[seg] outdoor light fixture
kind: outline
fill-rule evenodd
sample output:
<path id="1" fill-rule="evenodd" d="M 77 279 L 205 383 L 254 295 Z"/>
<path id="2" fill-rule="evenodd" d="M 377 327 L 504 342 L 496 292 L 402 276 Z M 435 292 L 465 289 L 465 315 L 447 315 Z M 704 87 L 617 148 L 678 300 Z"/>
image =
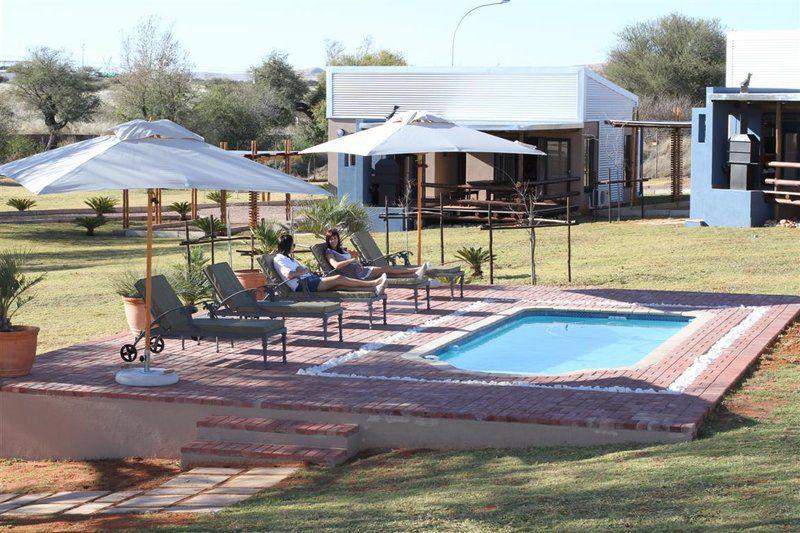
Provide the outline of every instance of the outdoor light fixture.
<path id="1" fill-rule="evenodd" d="M 505 4 L 510 2 L 510 0 L 501 0 L 496 2 L 479 5 L 470 9 L 462 16 L 457 25 L 453 33 L 451 45 L 451 66 L 454 66 L 454 50 L 456 34 L 461 24 L 466 17 L 473 12 L 481 8 L 496 5 L 500 5 Z"/>

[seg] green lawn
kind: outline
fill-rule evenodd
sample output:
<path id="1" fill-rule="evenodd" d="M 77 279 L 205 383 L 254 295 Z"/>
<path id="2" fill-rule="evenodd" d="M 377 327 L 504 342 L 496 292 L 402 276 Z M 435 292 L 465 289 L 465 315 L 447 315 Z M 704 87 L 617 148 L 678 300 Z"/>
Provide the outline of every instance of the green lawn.
<path id="1" fill-rule="evenodd" d="M 795 531 L 800 527 L 800 332 L 797 328 L 782 341 L 775 353 L 738 390 L 729 395 L 699 439 L 690 443 L 666 445 L 406 453 L 400 451 L 370 456 L 336 469 L 310 469 L 233 509 L 183 528 L 192 531 L 318 531 L 330 529 L 353 531 L 598 531 L 614 530 L 663 531 L 738 530 Z"/>
<path id="2" fill-rule="evenodd" d="M 573 227 L 573 280 L 576 285 L 680 290 L 781 293 L 800 293 L 800 242 L 798 230 L 783 228 L 738 229 L 700 228 L 623 222 L 619 223 L 587 223 Z M 33 252 L 32 270 L 49 271 L 46 280 L 39 286 L 36 299 L 20 312 L 17 321 L 42 326 L 40 352 L 125 329 L 121 300 L 112 293 L 110 279 L 115 274 L 128 268 L 144 269 L 144 239 L 111 236 L 111 231 L 120 227 L 112 223 L 99 229 L 97 238 L 85 237 L 80 229 L 70 224 L 0 224 L 0 249 L 23 247 Z M 523 231 L 505 231 L 495 233 L 496 283 L 529 283 L 528 241 Z M 554 228 L 538 231 L 537 266 L 540 284 L 564 284 L 566 280 L 566 229 Z M 454 260 L 454 250 L 465 245 L 488 247 L 488 233 L 474 228 L 446 228 L 446 261 Z M 155 239 L 155 265 L 163 269 L 181 260 L 182 250 L 174 239 Z M 425 230 L 423 257 L 436 262 L 439 257 L 438 229 Z M 392 234 L 391 250 L 406 248 L 406 234 Z M 235 254 L 235 267 L 242 268 L 250 263 Z M 414 233 L 408 233 L 408 247 L 416 249 Z M 300 235 L 300 243 L 313 244 L 312 237 Z M 383 247 L 384 233 L 375 233 L 376 240 Z M 218 257 L 226 258 L 227 254 L 224 247 L 218 249 Z M 302 255 L 301 260 L 310 260 L 310 256 Z"/>
<path id="3" fill-rule="evenodd" d="M 800 332 L 796 328 L 769 360 L 732 395 L 698 441 L 685 444 L 651 446 L 407 453 L 397 452 L 366 457 L 339 469 L 311 469 L 239 507 L 190 525 L 187 530 L 319 530 L 325 528 L 355 530 L 458 530 L 464 531 L 618 529 L 719 529 L 798 530 L 800 526 Z M 573 228 L 574 283 L 613 287 L 779 293 L 800 293 L 800 230 L 782 228 L 718 229 L 626 222 L 583 224 Z M 31 225 L 0 224 L 0 249 L 25 246 L 34 254 L 33 270 L 49 272 L 37 291 L 38 298 L 19 314 L 19 322 L 42 326 L 41 351 L 125 329 L 121 301 L 111 292 L 109 277 L 128 267 L 143 267 L 144 240 L 110 236 L 111 225 L 99 229 L 99 237 L 89 238 L 69 224 Z M 496 233 L 497 283 L 528 283 L 527 242 L 523 232 Z M 541 283 L 565 283 L 565 229 L 539 231 L 538 266 Z M 448 260 L 461 245 L 487 246 L 488 233 L 472 228 L 447 228 Z M 154 249 L 159 267 L 181 260 L 181 250 L 172 239 L 158 239 Z M 438 229 L 425 230 L 425 259 L 438 259 Z M 392 235 L 392 249 L 406 248 L 405 234 Z M 409 235 L 409 247 L 415 249 L 414 235 Z M 238 257 L 237 268 L 247 263 Z"/>

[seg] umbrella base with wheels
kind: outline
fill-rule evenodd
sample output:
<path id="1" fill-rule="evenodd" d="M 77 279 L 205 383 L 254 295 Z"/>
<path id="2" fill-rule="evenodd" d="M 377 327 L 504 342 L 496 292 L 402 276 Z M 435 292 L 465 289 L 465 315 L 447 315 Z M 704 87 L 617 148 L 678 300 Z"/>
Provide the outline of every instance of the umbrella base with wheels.
<path id="1" fill-rule="evenodd" d="M 122 385 L 144 387 L 153 387 L 173 385 L 179 381 L 180 378 L 178 373 L 165 369 L 159 368 L 151 368 L 147 370 L 143 368 L 126 368 L 117 372 L 115 376 L 115 381 Z"/>

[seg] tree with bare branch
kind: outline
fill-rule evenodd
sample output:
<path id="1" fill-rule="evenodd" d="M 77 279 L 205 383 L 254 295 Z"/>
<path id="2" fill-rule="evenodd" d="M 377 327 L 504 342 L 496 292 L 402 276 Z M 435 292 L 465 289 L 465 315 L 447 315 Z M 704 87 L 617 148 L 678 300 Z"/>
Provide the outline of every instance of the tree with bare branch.
<path id="1" fill-rule="evenodd" d="M 100 105 L 100 100 L 96 93 L 99 89 L 97 78 L 89 69 L 77 68 L 71 59 L 62 51 L 41 47 L 31 51 L 28 59 L 13 66 L 9 69 L 15 76 L 11 83 L 14 87 L 14 93 L 25 105 L 41 116 L 49 134 L 46 151 L 56 147 L 60 132 L 71 123 L 91 120 Z"/>
<path id="2" fill-rule="evenodd" d="M 171 27 L 162 27 L 157 18 L 149 17 L 140 22 L 131 33 L 124 37 L 122 43 L 121 73 L 115 78 L 115 98 L 120 118 L 167 119 L 180 122 L 185 116 L 193 95 L 191 67 L 188 57 L 175 36 Z"/>

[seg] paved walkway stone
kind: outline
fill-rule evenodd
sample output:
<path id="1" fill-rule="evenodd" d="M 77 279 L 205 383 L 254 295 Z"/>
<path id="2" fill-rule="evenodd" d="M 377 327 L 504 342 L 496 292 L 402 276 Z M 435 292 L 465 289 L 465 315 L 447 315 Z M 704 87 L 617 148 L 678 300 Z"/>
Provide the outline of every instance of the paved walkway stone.
<path id="1" fill-rule="evenodd" d="M 272 486 L 293 473 L 297 468 L 255 468 L 248 470 L 237 468 L 197 468 L 177 476 L 148 491 L 129 490 L 110 493 L 106 491 L 77 491 L 20 495 L 5 493 L 0 496 L 0 514 L 9 517 L 39 516 L 62 513 L 73 516 L 88 516 L 97 514 L 173 512 L 190 513 L 204 513 L 217 512 L 228 506 L 244 501 L 263 489 Z"/>

